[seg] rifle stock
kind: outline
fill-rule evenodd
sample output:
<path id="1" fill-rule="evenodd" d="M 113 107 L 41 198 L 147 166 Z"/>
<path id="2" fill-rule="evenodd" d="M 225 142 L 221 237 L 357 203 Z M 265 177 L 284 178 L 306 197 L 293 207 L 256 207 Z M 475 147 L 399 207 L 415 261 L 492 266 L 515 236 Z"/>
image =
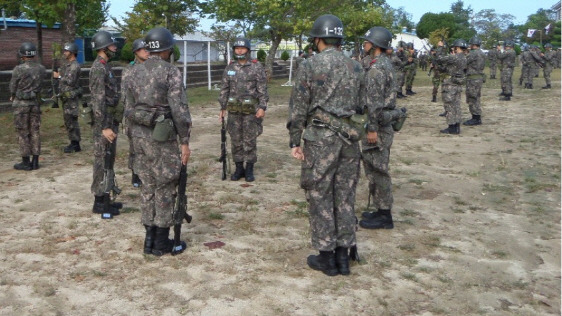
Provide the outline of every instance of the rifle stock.
<path id="1" fill-rule="evenodd" d="M 180 172 L 180 176 L 176 201 L 173 217 L 174 219 L 174 244 L 172 250 L 172 255 L 176 255 L 182 253 L 185 249 L 180 239 L 181 233 L 181 228 L 183 220 L 185 219 L 187 223 L 191 223 L 192 217 L 187 212 L 187 198 L 186 194 L 187 172 L 187 166 L 182 164 Z"/>
<path id="2" fill-rule="evenodd" d="M 227 175 L 229 171 L 228 161 L 227 144 L 227 140 L 225 122 L 224 116 L 221 120 L 221 155 L 218 161 L 222 163 L 222 177 L 221 177 L 223 181 L 227 179 Z"/>

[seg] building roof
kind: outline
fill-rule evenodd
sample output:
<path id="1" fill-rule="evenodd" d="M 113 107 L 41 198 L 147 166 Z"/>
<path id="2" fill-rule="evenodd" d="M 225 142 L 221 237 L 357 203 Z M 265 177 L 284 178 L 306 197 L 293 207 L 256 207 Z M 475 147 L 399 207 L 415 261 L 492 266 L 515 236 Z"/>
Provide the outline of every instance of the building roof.
<path id="1" fill-rule="evenodd" d="M 4 25 L 4 21 L 5 21 L 8 28 L 11 27 L 24 27 L 35 28 L 36 26 L 36 20 L 18 19 L 5 18 L 5 19 L 0 20 L 0 24 Z M 56 29 L 60 29 L 61 27 L 61 23 L 56 22 L 51 28 Z M 50 28 L 43 24 L 42 24 L 42 28 Z"/>

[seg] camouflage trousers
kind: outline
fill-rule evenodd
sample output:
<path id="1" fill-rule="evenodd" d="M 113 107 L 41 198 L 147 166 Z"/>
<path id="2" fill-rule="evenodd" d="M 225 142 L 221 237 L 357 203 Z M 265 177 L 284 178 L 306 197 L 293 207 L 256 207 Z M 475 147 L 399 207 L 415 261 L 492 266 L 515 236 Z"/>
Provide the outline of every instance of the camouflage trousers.
<path id="1" fill-rule="evenodd" d="M 548 65 L 543 68 L 543 74 L 545 81 L 547 85 L 551 85 L 551 80 L 550 76 L 553 69 L 553 67 L 549 65 Z"/>
<path id="2" fill-rule="evenodd" d="M 496 71 L 497 67 L 495 61 L 494 63 L 490 62 L 490 78 L 495 78 L 496 76 Z"/>
<path id="3" fill-rule="evenodd" d="M 369 147 L 366 142 L 363 143 L 362 158 L 365 175 L 369 182 L 369 191 L 371 204 L 368 208 L 376 210 L 381 209 L 386 210 L 390 210 L 393 204 L 392 185 L 391 177 L 389 171 L 389 165 L 390 151 L 393 140 L 394 132 L 391 126 L 379 128 L 377 144 L 373 147 Z"/>
<path id="4" fill-rule="evenodd" d="M 359 142 L 354 142 L 349 145 L 333 134 L 316 141 L 305 140 L 303 152 L 306 160 L 302 163 L 301 176 L 301 186 L 304 190 L 309 206 L 309 221 L 311 229 L 311 235 L 312 247 L 321 251 L 330 251 L 338 247 L 350 247 L 355 245 L 356 218 L 354 212 L 355 197 L 360 168 L 360 157 Z"/>
<path id="5" fill-rule="evenodd" d="M 73 99 L 66 99 L 63 103 L 63 117 L 65 126 L 68 134 L 69 140 L 74 141 L 81 141 L 81 137 L 80 128 L 78 120 L 79 114 L 79 101 L 78 97 Z"/>
<path id="6" fill-rule="evenodd" d="M 134 165 L 135 153 L 133 143 L 133 141 L 130 128 L 128 127 L 128 123 L 124 122 L 124 130 L 127 137 L 129 141 L 129 150 L 128 165 L 128 169 L 133 170 L 134 173 Z"/>
<path id="7" fill-rule="evenodd" d="M 533 78 L 534 80 L 536 70 L 532 67 L 526 66 L 522 68 L 522 72 L 521 76 L 523 83 L 528 84 L 533 84 Z"/>
<path id="8" fill-rule="evenodd" d="M 443 80 L 439 74 L 435 75 L 434 75 L 431 80 L 433 85 L 432 96 L 436 96 L 438 92 L 439 87 L 441 84 Z"/>
<path id="9" fill-rule="evenodd" d="M 503 67 L 501 73 L 501 85 L 503 93 L 507 95 L 512 95 L 512 82 L 513 68 L 509 67 Z"/>
<path id="10" fill-rule="evenodd" d="M 180 151 L 177 141 L 156 142 L 151 138 L 132 137 L 132 142 L 135 153 L 134 168 L 142 182 L 141 191 L 141 221 L 143 225 L 154 226 L 165 228 L 173 226 L 173 214 L 175 202 L 177 194 L 176 188 L 179 180 L 181 164 Z"/>
<path id="11" fill-rule="evenodd" d="M 20 151 L 20 156 L 25 157 L 32 155 L 40 155 L 41 147 L 40 135 L 41 117 L 41 111 L 39 105 L 31 105 L 29 106 L 21 106 L 13 107 L 14 115 L 14 124 L 18 138 L 18 140 Z"/>
<path id="12" fill-rule="evenodd" d="M 99 126 L 98 128 L 92 128 L 93 134 L 93 148 L 94 152 L 93 173 L 93 178 L 91 187 L 91 191 L 94 195 L 98 196 L 102 196 L 104 193 L 104 188 L 103 184 L 104 176 L 104 167 L 106 147 L 110 144 L 115 152 L 117 144 L 117 137 L 111 144 L 102 134 L 102 130 Z M 116 134 L 118 131 L 118 125 L 112 129 Z M 115 158 L 112 162 L 113 166 L 114 164 Z"/>
<path id="13" fill-rule="evenodd" d="M 469 106 L 469 110 L 472 115 L 482 115 L 481 104 L 480 100 L 481 98 L 481 91 L 483 83 L 483 79 L 467 79 L 466 88 L 466 101 Z"/>
<path id="14" fill-rule="evenodd" d="M 446 120 L 448 125 L 453 125 L 461 122 L 462 118 L 461 101 L 462 86 L 460 85 L 450 83 L 450 79 L 446 79 L 443 83 L 442 88 L 442 99 L 444 103 L 444 107 L 446 114 Z"/>
<path id="15" fill-rule="evenodd" d="M 405 81 L 406 89 L 411 90 L 415 76 L 416 72 L 415 73 L 415 69 L 410 69 L 406 71 L 405 76 Z"/>
<path id="16" fill-rule="evenodd" d="M 405 73 L 403 70 L 399 70 L 395 72 L 396 78 L 396 88 L 399 93 L 404 85 L 405 79 Z"/>
<path id="17" fill-rule="evenodd" d="M 232 156 L 234 162 L 246 162 L 255 163 L 257 160 L 257 137 L 263 133 L 263 119 L 259 119 L 255 117 L 255 114 L 247 114 L 228 112 L 227 129 L 231 139 Z"/>

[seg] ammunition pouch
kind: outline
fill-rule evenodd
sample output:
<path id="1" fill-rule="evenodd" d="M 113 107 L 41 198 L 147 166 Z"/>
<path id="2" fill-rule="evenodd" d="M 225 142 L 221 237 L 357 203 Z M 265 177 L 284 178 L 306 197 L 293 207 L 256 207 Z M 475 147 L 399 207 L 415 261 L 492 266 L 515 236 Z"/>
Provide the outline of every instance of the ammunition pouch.
<path id="1" fill-rule="evenodd" d="M 133 114 L 133 121 L 138 124 L 141 125 L 149 127 L 153 127 L 157 113 L 153 110 L 147 110 L 146 108 L 140 107 L 136 107 Z"/>
<path id="2" fill-rule="evenodd" d="M 36 100 L 37 98 L 37 94 L 33 91 L 27 92 L 17 91 L 15 95 L 17 99 L 24 100 Z"/>
<path id="3" fill-rule="evenodd" d="M 309 125 L 323 127 L 327 128 L 335 132 L 340 136 L 350 141 L 357 141 L 363 138 L 366 132 L 366 127 L 368 118 L 366 114 L 361 115 L 359 114 L 355 114 L 350 117 L 338 117 L 327 112 L 323 111 L 316 111 L 316 114 L 312 116 L 308 123 Z"/>
<path id="4" fill-rule="evenodd" d="M 256 112 L 255 106 L 258 102 L 258 100 L 253 98 L 248 98 L 244 99 L 241 101 L 234 98 L 229 98 L 227 104 L 227 109 L 229 112 L 247 114 L 255 114 Z"/>
<path id="5" fill-rule="evenodd" d="M 458 85 L 464 85 L 466 82 L 466 77 L 462 75 L 456 75 L 451 77 L 451 83 Z"/>
<path id="6" fill-rule="evenodd" d="M 86 124 L 91 125 L 93 124 L 93 112 L 91 107 L 88 107 L 86 103 L 84 103 L 83 106 L 81 113 L 81 116 L 84 120 Z"/>
<path id="7" fill-rule="evenodd" d="M 82 97 L 83 93 L 83 91 L 81 87 L 78 87 L 78 88 L 68 91 L 64 92 L 60 94 L 60 98 L 61 98 L 65 101 L 69 99 L 79 98 Z"/>
<path id="8" fill-rule="evenodd" d="M 401 130 L 405 121 L 407 117 L 407 113 L 406 115 L 407 110 L 404 106 L 403 108 L 395 110 L 401 112 L 399 115 L 399 117 L 392 123 L 392 127 L 395 132 L 397 132 Z"/>
<path id="9" fill-rule="evenodd" d="M 157 117 L 155 121 L 155 125 L 152 134 L 152 139 L 158 142 L 163 142 L 167 141 L 171 138 L 176 135 L 174 124 L 171 118 L 171 114 L 162 114 Z"/>
<path id="10" fill-rule="evenodd" d="M 405 121 L 406 113 L 406 108 L 402 108 L 400 109 L 384 110 L 382 111 L 378 122 L 381 127 L 386 127 L 392 125 L 396 132 L 394 125 L 394 124 L 399 121 L 404 119 Z M 401 128 L 401 124 L 398 124 L 399 128 Z M 402 123 L 403 125 L 403 120 Z"/>

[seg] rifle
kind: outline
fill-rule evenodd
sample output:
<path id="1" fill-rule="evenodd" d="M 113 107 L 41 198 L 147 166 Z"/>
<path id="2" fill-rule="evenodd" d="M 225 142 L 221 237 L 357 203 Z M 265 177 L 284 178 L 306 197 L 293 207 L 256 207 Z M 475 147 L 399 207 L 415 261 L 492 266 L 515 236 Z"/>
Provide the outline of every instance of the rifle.
<path id="1" fill-rule="evenodd" d="M 117 186 L 115 178 L 114 165 L 115 156 L 116 152 L 116 142 L 107 144 L 105 149 L 104 164 L 104 180 L 103 178 L 104 193 L 103 197 L 104 201 L 104 207 L 103 212 L 101 215 L 102 219 L 109 219 L 113 218 L 113 212 L 111 211 L 111 207 L 112 195 L 114 200 L 116 195 L 120 195 L 121 191 Z"/>
<path id="2" fill-rule="evenodd" d="M 45 103 L 53 103 L 51 108 L 59 108 L 59 103 L 60 97 L 58 93 L 59 85 L 58 79 L 55 79 L 51 74 L 51 87 L 48 92 L 49 92 L 53 95 L 48 99 L 41 99 Z M 57 43 L 53 43 L 52 46 L 53 53 L 52 62 L 52 72 L 60 72 L 58 61 L 60 57 L 61 51 L 61 46 Z"/>
<path id="3" fill-rule="evenodd" d="M 192 217 L 187 212 L 187 199 L 186 192 L 187 174 L 186 165 L 182 164 L 180 173 L 180 177 L 178 187 L 177 197 L 173 215 L 174 223 L 174 242 L 171 254 L 176 255 L 182 253 L 185 249 L 185 243 L 181 242 L 180 238 L 181 232 L 181 228 L 183 220 L 185 219 L 187 223 L 191 223 Z"/>
<path id="4" fill-rule="evenodd" d="M 224 116 L 221 120 L 221 155 L 218 161 L 222 163 L 222 179 L 223 181 L 227 179 L 227 174 L 230 173 L 230 166 L 228 162 L 227 143 L 227 138 L 226 133 L 227 133 L 225 125 L 225 121 Z"/>

